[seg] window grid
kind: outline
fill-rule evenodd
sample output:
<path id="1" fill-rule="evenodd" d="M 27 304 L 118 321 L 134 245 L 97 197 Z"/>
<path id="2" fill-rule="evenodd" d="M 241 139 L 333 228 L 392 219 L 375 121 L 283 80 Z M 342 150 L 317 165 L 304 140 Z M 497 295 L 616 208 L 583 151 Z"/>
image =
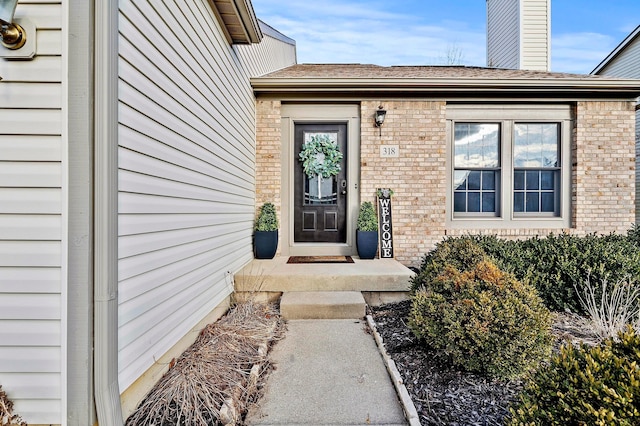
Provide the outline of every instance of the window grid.
<path id="1" fill-rule="evenodd" d="M 496 216 L 499 211 L 500 161 L 500 123 L 456 123 L 454 129 L 455 134 L 454 147 L 454 212 L 459 215 L 489 215 Z"/>
<path id="2" fill-rule="evenodd" d="M 558 166 L 559 162 L 559 123 L 521 123 L 514 124 L 514 145 L 513 210 L 514 214 L 559 215 L 559 194 L 560 170 Z"/>
<path id="3" fill-rule="evenodd" d="M 499 170 L 456 170 L 456 186 L 454 194 L 454 212 L 481 213 L 496 213 L 498 200 L 496 186 L 496 182 L 499 175 Z"/>

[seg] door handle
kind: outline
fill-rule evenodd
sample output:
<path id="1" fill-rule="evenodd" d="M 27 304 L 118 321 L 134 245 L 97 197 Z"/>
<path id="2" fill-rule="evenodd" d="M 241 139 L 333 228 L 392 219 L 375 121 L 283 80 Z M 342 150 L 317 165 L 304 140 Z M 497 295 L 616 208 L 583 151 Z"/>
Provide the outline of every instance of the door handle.
<path id="1" fill-rule="evenodd" d="M 347 182 L 346 180 L 342 180 L 340 185 L 342 189 L 341 192 L 342 195 L 346 195 L 347 191 Z"/>

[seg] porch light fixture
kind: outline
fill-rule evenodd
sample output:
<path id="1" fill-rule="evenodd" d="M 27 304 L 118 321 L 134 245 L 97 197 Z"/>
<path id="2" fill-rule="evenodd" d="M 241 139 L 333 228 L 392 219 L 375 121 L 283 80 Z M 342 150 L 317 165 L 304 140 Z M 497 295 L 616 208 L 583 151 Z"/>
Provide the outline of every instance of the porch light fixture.
<path id="1" fill-rule="evenodd" d="M 27 34 L 23 27 L 13 21 L 15 10 L 18 0 L 0 0 L 0 36 L 1 42 L 4 47 L 12 50 L 16 50 L 22 48 L 27 40 Z"/>
<path id="2" fill-rule="evenodd" d="M 377 128 L 378 126 L 380 133 L 380 137 L 381 135 L 381 128 L 384 122 L 386 115 L 386 110 L 384 110 L 382 105 L 380 105 L 376 111 L 375 114 L 375 124 Z"/>

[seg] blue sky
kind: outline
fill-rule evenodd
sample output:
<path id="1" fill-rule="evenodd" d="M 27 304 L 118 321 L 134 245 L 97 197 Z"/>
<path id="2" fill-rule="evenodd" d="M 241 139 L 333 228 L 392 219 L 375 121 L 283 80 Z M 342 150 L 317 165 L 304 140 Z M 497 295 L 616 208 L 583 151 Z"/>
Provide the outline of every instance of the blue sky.
<path id="1" fill-rule="evenodd" d="M 298 63 L 359 63 L 383 65 L 416 65 L 447 64 L 447 53 L 456 52 L 462 57 L 461 63 L 467 65 L 486 66 L 486 0 L 480 0 L 271 0 L 252 0 L 257 17 L 297 41 Z M 551 24 L 552 40 L 551 70 L 556 72 L 589 73 L 634 29 L 640 24 L 640 0 L 552 0 Z"/>

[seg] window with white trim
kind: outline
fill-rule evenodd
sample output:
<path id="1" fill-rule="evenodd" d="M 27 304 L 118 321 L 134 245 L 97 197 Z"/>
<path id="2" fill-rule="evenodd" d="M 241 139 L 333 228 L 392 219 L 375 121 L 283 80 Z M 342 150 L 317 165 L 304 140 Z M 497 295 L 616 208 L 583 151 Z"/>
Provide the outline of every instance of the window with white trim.
<path id="1" fill-rule="evenodd" d="M 448 196 L 448 225 L 453 227 L 482 228 L 519 227 L 568 227 L 570 211 L 570 164 L 571 110 L 569 106 L 495 106 L 457 106 L 449 107 L 447 112 L 449 140 L 450 190 Z"/>

